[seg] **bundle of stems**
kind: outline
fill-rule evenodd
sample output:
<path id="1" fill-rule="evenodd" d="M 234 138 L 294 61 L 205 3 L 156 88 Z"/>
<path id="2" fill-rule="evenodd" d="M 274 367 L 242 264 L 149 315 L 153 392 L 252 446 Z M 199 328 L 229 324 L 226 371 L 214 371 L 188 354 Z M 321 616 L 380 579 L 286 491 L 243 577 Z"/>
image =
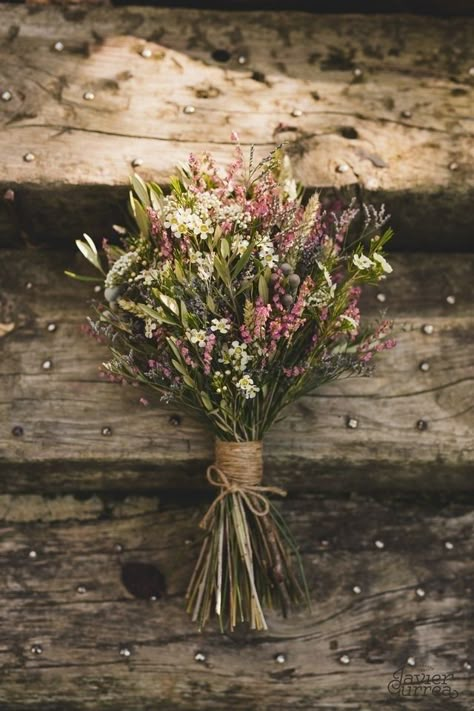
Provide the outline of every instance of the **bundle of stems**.
<path id="1" fill-rule="evenodd" d="M 221 630 L 233 630 L 238 623 L 247 621 L 251 629 L 264 630 L 268 628 L 263 608 L 279 609 L 286 618 L 291 606 L 306 601 L 309 606 L 309 595 L 299 551 L 296 544 L 276 506 L 267 499 L 268 506 L 264 512 L 256 513 L 259 502 L 252 495 L 243 496 L 237 492 L 231 492 L 218 501 L 206 522 L 207 534 L 203 542 L 199 558 L 187 591 L 187 609 L 202 630 L 214 612 L 217 616 Z M 252 505 L 250 509 L 248 496 Z"/>

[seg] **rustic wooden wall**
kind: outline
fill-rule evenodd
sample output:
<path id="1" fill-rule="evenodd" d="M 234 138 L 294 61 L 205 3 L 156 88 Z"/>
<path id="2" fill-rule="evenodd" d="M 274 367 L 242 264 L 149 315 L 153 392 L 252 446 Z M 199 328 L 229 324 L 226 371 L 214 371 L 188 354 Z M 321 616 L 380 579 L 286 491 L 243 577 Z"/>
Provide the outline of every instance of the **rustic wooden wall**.
<path id="1" fill-rule="evenodd" d="M 261 153 L 267 153 L 275 142 L 287 141 L 299 176 L 309 187 L 343 187 L 357 196 L 390 203 L 399 248 L 451 249 L 466 250 L 473 246 L 470 213 L 474 191 L 472 127 L 473 23 L 465 18 L 445 20 L 410 16 L 321 16 L 296 13 L 233 13 L 136 7 L 120 9 L 38 8 L 3 6 L 0 17 L 0 86 L 12 96 L 0 105 L 0 149 L 4 168 L 0 188 L 18 187 L 18 211 L 3 208 L 3 241 L 13 246 L 28 240 L 60 244 L 71 243 L 71 234 L 85 230 L 106 234 L 117 217 L 124 192 L 114 189 L 125 184 L 134 159 L 142 161 L 141 174 L 166 182 L 178 156 L 210 147 L 219 159 L 229 155 L 231 130 L 239 130 L 243 145 L 255 144 Z M 148 59 L 141 55 L 143 48 L 152 52 Z M 58 41 L 63 48 L 59 53 L 54 47 Z"/>
<path id="2" fill-rule="evenodd" d="M 266 710 L 303 709 L 377 711 L 382 708 L 464 711 L 473 708 L 473 423 L 472 90 L 474 68 L 472 20 L 398 16 L 322 16 L 293 13 L 234 13 L 126 7 L 122 9 L 0 6 L 0 148 L 3 167 L 0 182 L 0 390 L 0 708 L 7 711 Z M 101 381 L 97 367 L 107 352 L 80 331 L 94 288 L 66 280 L 63 269 L 80 266 L 69 248 L 84 229 L 99 238 L 122 220 L 127 180 L 134 160 L 140 173 L 165 183 L 174 163 L 191 150 L 211 149 L 220 159 L 230 155 L 229 134 L 235 128 L 262 153 L 281 140 L 287 141 L 299 176 L 308 185 L 387 202 L 397 233 L 394 275 L 378 290 L 365 296 L 365 310 L 374 318 L 384 309 L 394 320 L 398 347 L 381 358 L 373 379 L 341 381 L 299 402 L 267 440 L 267 479 L 290 490 L 282 507 L 299 542 L 312 589 L 313 612 L 295 611 L 288 621 L 272 615 L 269 633 L 220 635 L 214 625 L 200 635 L 183 613 L 183 595 L 199 544 L 198 522 L 210 497 L 202 473 L 212 457 L 212 441 L 201 425 L 154 400 L 145 408 L 138 402 L 142 392 Z M 413 673 L 454 673 L 452 697 L 393 698 L 386 689 L 393 673 L 409 660 Z"/>
<path id="3" fill-rule="evenodd" d="M 376 319 L 383 309 L 394 321 L 398 347 L 380 359 L 374 377 L 344 380 L 328 386 L 297 403 L 268 436 L 267 464 L 277 482 L 294 490 L 331 490 L 418 489 L 423 482 L 438 490 L 469 489 L 473 487 L 472 397 L 474 320 L 472 310 L 474 258 L 466 255 L 404 255 L 394 257 L 395 274 L 379 292 L 374 291 L 366 296 L 366 310 Z M 13 328 L 2 340 L 4 356 L 0 374 L 2 428 L 0 436 L 2 483 L 3 491 L 28 491 L 39 486 L 52 494 L 58 488 L 104 489 L 205 488 L 201 470 L 212 456 L 212 440 L 200 424 L 153 399 L 148 409 L 139 403 L 142 391 L 101 381 L 98 369 L 108 352 L 81 332 L 94 285 L 80 285 L 64 277 L 64 268 L 83 265 L 69 254 L 25 250 L 5 251 L 0 276 L 4 288 L 4 310 Z M 358 422 L 356 430 L 347 426 L 350 417 Z M 31 476 L 31 463 L 35 462 L 35 478 Z M 376 296 L 384 294 L 383 304 Z"/>

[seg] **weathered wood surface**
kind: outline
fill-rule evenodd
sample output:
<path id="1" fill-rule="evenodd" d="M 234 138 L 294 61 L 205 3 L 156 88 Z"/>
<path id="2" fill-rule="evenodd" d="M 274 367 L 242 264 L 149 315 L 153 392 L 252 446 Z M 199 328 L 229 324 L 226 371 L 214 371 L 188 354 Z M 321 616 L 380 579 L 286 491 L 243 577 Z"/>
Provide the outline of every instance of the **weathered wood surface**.
<path id="1" fill-rule="evenodd" d="M 467 665 L 474 663 L 472 594 L 474 567 L 472 561 L 473 510 L 468 504 L 425 504 L 359 498 L 354 500 L 302 498 L 285 502 L 284 511 L 301 544 L 313 597 L 313 612 L 296 611 L 287 621 L 270 614 L 270 631 L 259 635 L 243 630 L 223 637 L 213 624 L 201 635 L 184 612 L 183 594 L 198 548 L 197 525 L 204 506 L 161 506 L 157 499 L 130 498 L 120 501 L 89 499 L 0 496 L 1 538 L 0 616 L 2 632 L 0 647 L 0 703 L 2 709 L 134 711 L 139 710 L 244 709 L 248 711 L 307 709 L 374 711 L 386 707 L 423 710 L 468 711 L 474 704 L 473 676 Z M 407 671 L 430 674 L 453 672 L 452 688 L 459 693 L 456 698 L 392 698 L 386 688 L 393 674 L 412 656 L 416 665 Z M 134 598 L 121 583 L 121 565 L 134 562 L 155 565 L 165 577 L 167 593 L 155 601 Z M 197 651 L 206 655 L 203 663 L 193 659 Z M 42 646 L 42 655 L 32 653 L 33 644 Z M 122 648 L 131 650 L 129 658 L 119 654 Z M 283 664 L 274 659 L 279 653 L 287 658 Z M 345 653 L 350 659 L 349 665 L 339 662 Z M 374 541 L 381 541 L 385 548 L 377 549 Z"/>
<path id="2" fill-rule="evenodd" d="M 473 303 L 472 257 L 419 254 L 393 257 L 395 272 L 382 287 L 387 300 L 381 305 L 374 291 L 367 295 L 366 309 L 375 318 L 383 306 L 394 321 L 398 347 L 379 358 L 374 377 L 340 381 L 297 403 L 268 436 L 266 463 L 272 480 L 293 490 L 369 490 L 380 488 L 418 489 L 421 485 L 446 490 L 473 488 Z M 98 368 L 108 351 L 81 332 L 94 286 L 77 284 L 63 276 L 64 267 L 84 268 L 69 254 L 14 250 L 3 257 L 0 276 L 4 291 L 1 322 L 13 329 L 0 339 L 2 354 L 0 368 L 0 487 L 4 491 L 98 490 L 102 489 L 133 490 L 205 488 L 204 467 L 212 459 L 212 439 L 198 423 L 159 403 L 157 397 L 147 408 L 138 403 L 143 391 L 106 382 L 99 375 Z M 347 428 L 348 417 L 358 419 L 358 429 Z M 419 419 L 428 422 L 426 431 L 417 429 Z M 426 323 L 434 327 L 431 336 L 422 331 Z M 102 436 L 103 427 L 111 428 L 111 436 Z M 419 369 L 422 362 L 429 363 L 429 371 Z M 49 371 L 42 368 L 45 361 L 52 362 Z M 57 325 L 54 333 L 47 330 L 50 323 Z M 455 297 L 455 304 L 448 303 L 447 297 Z"/>
<path id="3" fill-rule="evenodd" d="M 176 163 L 190 152 L 211 149 L 219 160 L 230 156 L 230 131 L 238 130 L 244 145 L 255 144 L 259 153 L 266 153 L 276 142 L 287 141 L 299 177 L 310 187 L 346 187 L 350 191 L 388 202 L 398 236 L 398 248 L 415 245 L 439 249 L 465 250 L 473 243 L 469 209 L 473 199 L 472 82 L 474 21 L 468 18 L 445 20 L 406 16 L 324 16 L 296 13 L 230 13 L 182 9 L 132 8 L 33 8 L 0 5 L 0 88 L 11 93 L 11 101 L 0 101 L 0 146 L 3 168 L 0 186 L 18 188 L 17 213 L 9 214 L 10 204 L 3 203 L 3 233 L 8 244 L 31 240 L 70 242 L 74 232 L 99 228 L 106 233 L 117 217 L 133 159 L 142 159 L 141 174 L 165 182 Z M 65 45 L 61 53 L 52 49 L 57 40 Z M 140 55 L 144 47 L 153 53 L 149 60 Z M 33 162 L 23 160 L 28 152 L 36 156 Z M 96 96 L 91 102 L 83 98 L 90 91 Z M 185 106 L 195 108 L 194 113 L 184 113 Z"/>

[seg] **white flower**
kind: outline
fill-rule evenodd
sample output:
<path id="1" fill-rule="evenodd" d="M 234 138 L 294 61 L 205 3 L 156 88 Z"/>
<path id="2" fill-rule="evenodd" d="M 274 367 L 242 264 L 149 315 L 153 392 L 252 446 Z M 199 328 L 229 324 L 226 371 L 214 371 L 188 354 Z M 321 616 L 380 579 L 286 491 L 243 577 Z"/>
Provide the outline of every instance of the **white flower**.
<path id="1" fill-rule="evenodd" d="M 247 344 L 234 340 L 229 348 L 223 351 L 222 357 L 218 362 L 227 363 L 231 363 L 236 370 L 242 372 L 246 369 L 247 365 L 252 358 L 253 357 L 247 353 Z"/>
<path id="2" fill-rule="evenodd" d="M 276 266 L 280 257 L 274 253 L 274 249 L 273 244 L 269 241 L 267 241 L 262 243 L 260 247 L 259 254 L 261 260 L 266 267 L 272 268 Z"/>
<path id="3" fill-rule="evenodd" d="M 145 333 L 145 337 L 151 339 L 153 336 L 153 331 L 157 328 L 157 324 L 150 318 L 146 318 L 145 321 L 145 327 L 144 331 Z"/>
<path id="4" fill-rule="evenodd" d="M 135 278 L 135 282 L 143 281 L 144 285 L 149 286 L 159 281 L 160 273 L 158 269 L 152 268 L 150 269 L 144 270 L 138 274 Z"/>
<path id="5" fill-rule="evenodd" d="M 232 251 L 236 253 L 240 256 L 245 252 L 249 245 L 249 239 L 243 237 L 239 234 L 233 236 L 233 238 L 231 243 Z"/>
<path id="6" fill-rule="evenodd" d="M 244 375 L 236 384 L 238 388 L 243 392 L 245 399 L 253 399 L 260 390 L 260 388 L 255 385 L 253 380 L 250 376 Z"/>
<path id="7" fill-rule="evenodd" d="M 211 327 L 210 327 L 213 332 L 217 331 L 222 334 L 226 334 L 230 329 L 230 321 L 226 318 L 219 319 L 213 318 L 211 322 Z"/>
<path id="8" fill-rule="evenodd" d="M 206 331 L 202 329 L 188 329 L 186 332 L 186 336 L 189 341 L 193 344 L 197 344 L 200 348 L 204 348 L 206 344 Z"/>
<path id="9" fill-rule="evenodd" d="M 366 256 L 362 254 L 355 254 L 353 257 L 353 262 L 357 269 L 361 270 L 365 270 L 369 269 L 374 266 L 374 264 L 371 259 Z"/>
<path id="10" fill-rule="evenodd" d="M 239 358 L 243 355 L 247 348 L 247 344 L 234 340 L 231 345 L 231 346 L 228 350 L 230 356 Z"/>
<path id="11" fill-rule="evenodd" d="M 386 273 L 390 273 L 394 270 L 393 269 L 392 267 L 382 255 L 376 252 L 373 255 L 373 259 L 381 265 L 384 272 Z"/>
<path id="12" fill-rule="evenodd" d="M 273 253 L 268 253 L 262 256 L 261 255 L 261 260 L 265 266 L 269 267 L 271 269 L 277 266 L 279 260 L 279 256 Z"/>

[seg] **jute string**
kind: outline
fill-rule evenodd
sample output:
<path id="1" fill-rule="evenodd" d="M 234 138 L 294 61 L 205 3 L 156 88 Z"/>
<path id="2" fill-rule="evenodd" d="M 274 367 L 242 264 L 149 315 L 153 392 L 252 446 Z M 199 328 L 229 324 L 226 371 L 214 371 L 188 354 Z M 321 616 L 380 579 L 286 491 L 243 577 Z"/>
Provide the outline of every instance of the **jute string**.
<path id="1" fill-rule="evenodd" d="M 286 496 L 288 492 L 278 487 L 262 485 L 263 471 L 263 447 L 261 441 L 237 442 L 231 442 L 216 440 L 215 447 L 215 463 L 209 466 L 206 473 L 207 479 L 211 485 L 220 488 L 220 492 L 207 511 L 200 524 L 201 528 L 207 528 L 216 507 L 229 494 L 237 493 L 241 495 L 247 506 L 255 516 L 263 517 L 269 513 L 270 505 L 265 494 L 271 493 L 281 496 Z"/>

